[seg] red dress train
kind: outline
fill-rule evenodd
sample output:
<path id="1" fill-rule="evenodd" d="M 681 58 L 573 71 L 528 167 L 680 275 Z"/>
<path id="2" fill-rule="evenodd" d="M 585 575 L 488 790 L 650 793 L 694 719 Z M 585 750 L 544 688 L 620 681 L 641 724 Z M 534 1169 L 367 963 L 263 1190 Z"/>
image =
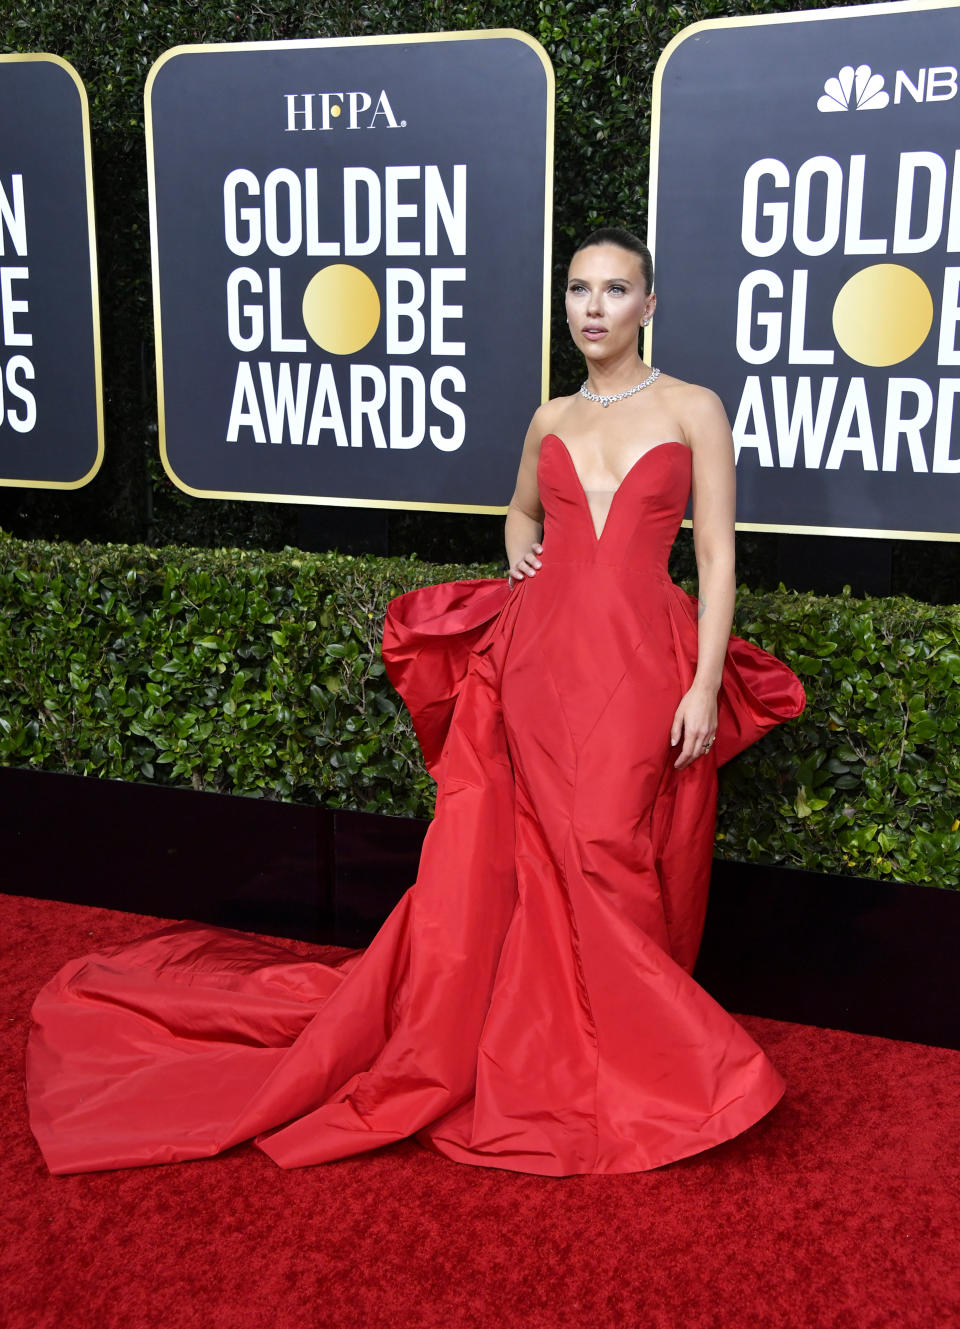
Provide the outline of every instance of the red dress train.
<path id="1" fill-rule="evenodd" d="M 68 1173 L 205 1157 L 251 1138 L 284 1168 L 330 1161 L 410 1136 L 457 1161 L 549 1175 L 645 1170 L 702 1151 L 743 1131 L 778 1102 L 784 1082 L 752 1039 L 690 976 L 702 931 L 713 844 L 716 765 L 804 707 L 803 689 L 788 668 L 753 645 L 731 637 L 723 679 L 716 744 L 710 754 L 677 773 L 668 734 L 676 706 L 693 677 L 697 648 L 696 604 L 667 578 L 667 558 L 690 492 L 690 453 L 679 443 L 660 444 L 641 457 L 618 490 L 599 538 L 570 456 L 560 439 L 548 435 L 541 451 L 540 486 L 546 512 L 543 569 L 510 591 L 505 580 L 451 583 L 409 593 L 390 604 L 382 648 L 391 678 L 410 709 L 439 794 L 416 879 L 368 948 L 331 966 L 303 960 L 282 946 L 221 929 L 184 923 L 68 964 L 38 995 L 27 1059 L 31 1124 L 52 1172 Z"/>

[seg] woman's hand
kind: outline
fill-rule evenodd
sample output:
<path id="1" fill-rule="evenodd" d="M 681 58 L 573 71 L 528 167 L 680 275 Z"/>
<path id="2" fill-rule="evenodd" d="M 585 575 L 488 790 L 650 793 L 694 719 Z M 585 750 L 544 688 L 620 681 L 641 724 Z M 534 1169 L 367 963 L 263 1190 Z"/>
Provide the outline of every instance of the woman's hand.
<path id="1" fill-rule="evenodd" d="M 525 577 L 533 577 L 542 566 L 539 556 L 543 552 L 541 543 L 534 542 L 516 561 L 509 571 L 507 579 L 520 581 Z"/>
<path id="2" fill-rule="evenodd" d="M 682 738 L 682 748 L 674 765 L 677 770 L 683 769 L 694 760 L 708 752 L 714 741 L 717 725 L 717 699 L 715 690 L 694 683 L 681 700 L 674 717 L 671 732 L 671 746 L 676 747 Z"/>

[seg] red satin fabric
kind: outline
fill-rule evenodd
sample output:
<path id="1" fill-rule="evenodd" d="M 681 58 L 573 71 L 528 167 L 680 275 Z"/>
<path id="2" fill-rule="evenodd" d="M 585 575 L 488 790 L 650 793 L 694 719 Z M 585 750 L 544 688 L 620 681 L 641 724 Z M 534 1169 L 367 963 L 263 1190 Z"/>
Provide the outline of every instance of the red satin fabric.
<path id="1" fill-rule="evenodd" d="M 689 495 L 690 455 L 680 443 L 661 444 L 639 459 L 616 494 L 599 540 L 570 456 L 559 439 L 548 435 L 541 452 L 540 487 L 547 516 L 542 572 L 509 590 L 505 581 L 456 582 L 409 593 L 390 605 L 382 647 L 391 677 L 409 707 L 439 794 L 416 880 L 368 948 L 332 966 L 303 961 L 282 947 L 219 929 L 184 924 L 68 965 L 36 998 L 28 1062 L 31 1123 L 52 1172 L 76 1172 L 209 1156 L 250 1137 L 284 1168 L 329 1161 L 410 1136 L 457 1161 L 550 1175 L 645 1170 L 706 1149 L 744 1130 L 778 1102 L 784 1083 L 755 1042 L 690 978 L 702 930 L 712 851 L 716 764 L 803 708 L 803 688 L 787 667 L 753 646 L 732 637 L 721 691 L 718 735 L 712 754 L 678 773 L 668 739 L 672 715 L 696 668 L 696 604 L 668 579 L 665 564 Z"/>

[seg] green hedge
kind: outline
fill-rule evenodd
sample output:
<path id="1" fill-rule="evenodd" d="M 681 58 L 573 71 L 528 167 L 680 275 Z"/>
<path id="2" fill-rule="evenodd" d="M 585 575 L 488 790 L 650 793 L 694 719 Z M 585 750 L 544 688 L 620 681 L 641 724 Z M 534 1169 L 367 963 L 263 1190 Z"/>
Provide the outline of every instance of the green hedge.
<path id="1" fill-rule="evenodd" d="M 384 675 L 378 647 L 385 603 L 403 590 L 441 580 L 499 574 L 501 567 L 429 565 L 418 561 L 242 551 L 30 543 L 0 535 L 0 763 L 397 814 L 429 816 L 433 794 L 405 713 Z M 901 599 L 863 600 L 740 590 L 736 630 L 784 658 L 803 678 L 810 699 L 804 717 L 777 730 L 723 770 L 717 849 L 724 857 L 957 888 L 960 863 L 960 752 L 955 738 L 960 711 L 960 611 Z"/>

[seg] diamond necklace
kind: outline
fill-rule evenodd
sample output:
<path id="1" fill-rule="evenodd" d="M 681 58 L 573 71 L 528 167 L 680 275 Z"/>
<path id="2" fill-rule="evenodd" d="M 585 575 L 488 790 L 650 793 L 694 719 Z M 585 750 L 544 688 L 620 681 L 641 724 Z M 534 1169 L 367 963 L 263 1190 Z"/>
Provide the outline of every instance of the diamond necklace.
<path id="1" fill-rule="evenodd" d="M 611 395 L 606 395 L 594 393 L 588 389 L 586 379 L 580 388 L 580 395 L 591 401 L 598 402 L 605 408 L 613 403 L 632 396 L 649 386 L 660 376 L 660 370 L 656 367 L 645 380 L 630 389 Z"/>

